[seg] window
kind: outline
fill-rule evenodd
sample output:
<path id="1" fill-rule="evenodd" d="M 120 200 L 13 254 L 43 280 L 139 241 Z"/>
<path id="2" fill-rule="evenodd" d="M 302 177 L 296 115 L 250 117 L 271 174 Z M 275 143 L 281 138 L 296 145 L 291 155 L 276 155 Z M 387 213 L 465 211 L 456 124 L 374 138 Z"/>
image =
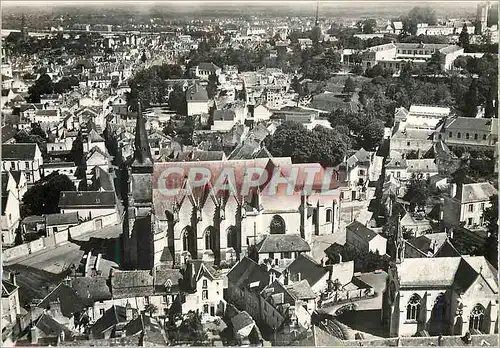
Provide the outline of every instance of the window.
<path id="1" fill-rule="evenodd" d="M 99 310 L 99 312 L 101 316 L 104 315 L 105 310 L 102 308 Z"/>
<path id="2" fill-rule="evenodd" d="M 470 138 L 469 132 L 468 134 L 467 132 L 465 136 L 467 140 Z"/>
<path id="3" fill-rule="evenodd" d="M 205 278 L 205 280 L 203 280 L 203 282 L 202 286 L 205 290 L 208 286 L 208 282 Z"/>
<path id="4" fill-rule="evenodd" d="M 146 306 L 150 304 L 149 297 L 150 296 L 145 296 L 144 299 L 144 305 Z"/>
<path id="5" fill-rule="evenodd" d="M 461 138 L 461 134 L 459 131 L 457 134 L 457 138 L 460 139 Z"/>
<path id="6" fill-rule="evenodd" d="M 451 139 L 452 135 L 452 132 L 449 132 L 449 136 Z"/>
<path id="7" fill-rule="evenodd" d="M 487 140 L 487 135 L 483 135 L 483 140 Z"/>
<path id="8" fill-rule="evenodd" d="M 359 171 L 358 175 L 363 176 L 365 175 L 365 171 L 363 170 L 359 170 Z"/>
<path id="9" fill-rule="evenodd" d="M 484 308 L 482 305 L 478 304 L 472 309 L 469 320 L 469 330 L 476 330 L 481 331 L 482 326 L 484 319 Z"/>
<path id="10" fill-rule="evenodd" d="M 26 161 L 25 163 L 25 167 L 26 169 L 30 169 L 30 162 Z"/>
<path id="11" fill-rule="evenodd" d="M 440 133 L 438 136 L 438 139 L 442 140 L 440 139 L 442 139 L 442 135 Z"/>
<path id="12" fill-rule="evenodd" d="M 13 214 L 9 213 L 9 221 L 13 220 L 12 219 L 12 215 Z"/>
<path id="13" fill-rule="evenodd" d="M 210 229 L 205 232 L 205 249 L 208 250 L 212 250 L 212 241 Z"/>
<path id="14" fill-rule="evenodd" d="M 284 252 L 283 255 L 284 258 L 289 259 L 291 258 L 291 252 Z"/>
<path id="15" fill-rule="evenodd" d="M 25 173 L 26 177 L 26 179 L 29 183 L 31 180 L 31 173 L 27 172 Z"/>
<path id="16" fill-rule="evenodd" d="M 53 227 L 53 232 L 56 233 L 58 232 L 58 228 L 57 227 Z"/>
<path id="17" fill-rule="evenodd" d="M 469 204 L 468 209 L 469 212 L 473 212 L 474 210 L 474 205 L 473 204 Z"/>
<path id="18" fill-rule="evenodd" d="M 188 251 L 189 247 L 189 237 L 187 229 L 185 232 L 184 230 L 183 239 L 183 251 Z"/>
<path id="19" fill-rule="evenodd" d="M 272 252 L 270 253 L 269 254 L 269 259 L 274 259 L 274 253 Z"/>
<path id="20" fill-rule="evenodd" d="M 467 224 L 470 225 L 472 225 L 472 221 L 473 222 L 472 218 L 468 218 Z"/>
<path id="21" fill-rule="evenodd" d="M 446 311 L 446 305 L 445 296 L 442 292 L 435 300 L 431 315 L 433 320 L 439 321 L 445 319 Z"/>
<path id="22" fill-rule="evenodd" d="M 481 211 L 484 211 L 485 207 L 485 203 L 481 203 Z"/>
<path id="23" fill-rule="evenodd" d="M 208 304 L 204 304 L 206 305 L 203 305 L 203 312 L 204 314 L 208 314 L 209 310 L 209 308 Z"/>
<path id="24" fill-rule="evenodd" d="M 169 296 L 165 295 L 163 296 L 162 297 L 162 303 L 164 304 L 168 304 L 168 297 Z"/>
<path id="25" fill-rule="evenodd" d="M 478 134 L 474 134 L 474 140 L 478 140 Z"/>
<path id="26" fill-rule="evenodd" d="M 13 169 L 14 171 L 15 167 L 15 162 L 13 161 L 11 161 L 11 169 Z"/>
<path id="27" fill-rule="evenodd" d="M 410 299 L 407 306 L 407 314 L 406 319 L 408 320 L 417 321 L 421 306 L 421 301 L 420 297 L 416 294 L 414 294 Z"/>
<path id="28" fill-rule="evenodd" d="M 407 145 L 408 146 L 410 146 L 410 142 L 408 140 Z"/>
<path id="29" fill-rule="evenodd" d="M 208 298 L 208 290 L 203 290 L 202 293 L 202 300 L 207 300 Z"/>
<path id="30" fill-rule="evenodd" d="M 399 178 L 400 178 L 401 174 L 398 170 L 396 173 L 396 177 Z"/>
<path id="31" fill-rule="evenodd" d="M 332 218 L 332 211 L 331 209 L 327 209 L 326 212 L 326 222 L 331 222 Z"/>

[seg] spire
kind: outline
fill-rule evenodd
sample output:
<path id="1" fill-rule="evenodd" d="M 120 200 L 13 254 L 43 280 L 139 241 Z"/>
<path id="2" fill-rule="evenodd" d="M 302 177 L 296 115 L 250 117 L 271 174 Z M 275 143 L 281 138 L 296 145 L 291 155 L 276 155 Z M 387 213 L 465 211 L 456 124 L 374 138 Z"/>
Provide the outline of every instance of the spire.
<path id="1" fill-rule="evenodd" d="M 315 25 L 318 26 L 319 24 L 319 1 L 317 1 L 316 11 L 315 20 Z"/>
<path id="2" fill-rule="evenodd" d="M 145 120 L 143 119 L 141 105 L 138 101 L 138 110 L 136 127 L 135 140 L 134 144 L 135 146 L 133 166 L 152 166 L 153 163 L 150 148 L 148 139 L 145 127 Z"/>

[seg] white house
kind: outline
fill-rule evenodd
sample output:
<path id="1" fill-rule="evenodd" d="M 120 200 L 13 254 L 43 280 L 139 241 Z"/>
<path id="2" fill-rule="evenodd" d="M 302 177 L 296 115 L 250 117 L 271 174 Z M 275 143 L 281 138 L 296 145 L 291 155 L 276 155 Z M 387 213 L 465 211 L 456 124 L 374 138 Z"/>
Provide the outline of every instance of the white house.
<path id="1" fill-rule="evenodd" d="M 366 252 L 371 252 L 375 253 L 377 252 L 381 255 L 386 255 L 387 240 L 383 237 L 364 225 L 357 221 L 354 221 L 346 227 L 346 240 L 348 244 L 361 251 Z"/>
<path id="2" fill-rule="evenodd" d="M 115 192 L 107 191 L 62 191 L 60 195 L 59 207 L 62 214 L 73 213 L 77 212 L 79 217 L 86 219 L 93 219 L 102 216 L 108 215 L 116 212 L 116 196 Z"/>
<path id="3" fill-rule="evenodd" d="M 40 179 L 40 171 L 43 164 L 43 160 L 41 151 L 36 143 L 18 143 L 14 144 L 2 144 L 2 171 L 21 171 L 24 175 L 29 186 Z"/>

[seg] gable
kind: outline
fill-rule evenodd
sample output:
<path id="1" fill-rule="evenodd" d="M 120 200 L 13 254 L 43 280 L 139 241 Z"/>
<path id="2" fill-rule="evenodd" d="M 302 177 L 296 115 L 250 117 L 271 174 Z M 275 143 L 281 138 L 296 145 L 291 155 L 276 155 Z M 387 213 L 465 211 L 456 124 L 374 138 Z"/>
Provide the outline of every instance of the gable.
<path id="1" fill-rule="evenodd" d="M 484 277 L 480 273 L 476 278 L 472 284 L 465 292 L 463 296 L 473 298 L 495 297 L 498 293 L 498 286 L 496 286 L 490 282 L 486 281 Z M 494 285 L 495 289 L 492 288 Z"/>

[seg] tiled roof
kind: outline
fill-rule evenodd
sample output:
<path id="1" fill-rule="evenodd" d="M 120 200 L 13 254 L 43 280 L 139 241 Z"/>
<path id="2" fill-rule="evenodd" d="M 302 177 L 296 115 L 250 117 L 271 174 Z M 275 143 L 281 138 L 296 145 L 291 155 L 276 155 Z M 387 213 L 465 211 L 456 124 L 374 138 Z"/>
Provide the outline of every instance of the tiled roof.
<path id="1" fill-rule="evenodd" d="M 13 284 L 9 281 L 4 279 L 2 279 L 2 297 L 6 297 L 16 290 L 17 289 L 19 287 Z"/>
<path id="2" fill-rule="evenodd" d="M 265 236 L 263 240 L 257 244 L 257 249 L 259 253 L 284 252 L 293 252 L 310 251 L 311 249 L 308 243 L 298 235 L 294 234 L 271 234 Z"/>
<path id="3" fill-rule="evenodd" d="M 126 322 L 126 307 L 114 305 L 105 312 L 102 317 L 97 320 L 91 328 L 92 335 L 96 338 L 101 338 L 104 334 L 104 333 L 118 324 Z M 133 312 L 137 313 L 137 309 L 132 309 Z"/>
<path id="4" fill-rule="evenodd" d="M 187 93 L 187 98 L 186 96 L 187 101 L 207 101 L 209 100 L 207 90 L 202 86 L 198 84 L 196 84 L 188 88 Z"/>
<path id="5" fill-rule="evenodd" d="M 39 303 L 38 307 L 48 309 L 50 309 L 51 302 L 59 301 L 62 314 L 67 318 L 71 318 L 74 313 L 80 311 L 85 308 L 86 304 L 76 293 L 74 289 L 63 283 L 61 283 L 51 292 Z"/>
<path id="6" fill-rule="evenodd" d="M 0 130 L 1 135 L 1 139 L 2 143 L 4 143 L 10 140 L 14 137 L 17 132 L 17 129 L 10 125 L 5 125 L 1 127 L 1 132 Z"/>
<path id="7" fill-rule="evenodd" d="M 472 133 L 476 132 L 484 132 L 488 133 L 492 129 L 492 125 L 493 119 L 484 118 L 466 117 L 458 117 L 452 118 L 447 120 L 444 127 L 447 131 L 460 130 L 466 130 Z"/>
<path id="8" fill-rule="evenodd" d="M 118 271 L 114 270 L 111 279 L 111 285 L 112 293 L 114 298 L 123 298 L 139 296 L 150 296 L 154 294 L 154 280 L 150 271 L 145 270 L 123 271 Z"/>
<path id="9" fill-rule="evenodd" d="M 242 329 L 250 325 L 255 324 L 255 323 L 253 319 L 246 311 L 243 311 L 231 318 L 231 322 L 235 331 L 237 332 Z"/>
<path id="10" fill-rule="evenodd" d="M 352 223 L 347 226 L 346 227 L 347 230 L 355 234 L 361 238 L 366 241 L 370 241 L 377 236 L 377 233 L 357 221 L 353 221 Z"/>
<path id="11" fill-rule="evenodd" d="M 34 160 L 36 151 L 37 144 L 31 143 L 22 143 L 18 144 L 2 144 L 2 160 Z"/>
<path id="12" fill-rule="evenodd" d="M 110 289 L 108 283 L 108 279 L 105 277 L 78 277 L 71 280 L 71 286 L 81 300 L 92 302 L 108 300 L 112 298 Z"/>
<path id="13" fill-rule="evenodd" d="M 312 299 L 316 298 L 316 295 L 309 284 L 307 280 L 304 279 L 299 282 L 294 283 L 290 285 L 286 286 L 286 290 L 297 300 L 303 300 Z"/>
<path id="14" fill-rule="evenodd" d="M 490 197 L 498 193 L 498 192 L 494 186 L 487 182 L 480 183 L 464 184 L 457 191 L 457 195 L 461 192 L 460 199 L 462 204 L 477 202 L 489 201 Z"/>
<path id="15" fill-rule="evenodd" d="M 49 315 L 47 313 L 43 313 L 38 320 L 35 325 L 37 329 L 41 331 L 45 337 L 59 337 L 63 331 L 65 336 L 69 338 L 72 334 L 70 330 L 63 325 L 58 322 Z"/>
<path id="16" fill-rule="evenodd" d="M 461 257 L 441 257 L 439 258 L 413 258 L 405 259 L 398 267 L 398 273 L 400 276 L 400 283 L 402 287 L 424 287 L 435 286 L 450 287 L 454 285 L 459 286 L 462 290 L 466 290 L 476 278 L 477 274 L 471 266 Z"/>
<path id="17" fill-rule="evenodd" d="M 65 225 L 78 224 L 79 222 L 78 215 L 77 211 L 73 213 L 59 214 L 50 214 L 46 215 L 46 225 L 49 226 Z"/>
<path id="18" fill-rule="evenodd" d="M 307 280 L 310 285 L 313 286 L 320 280 L 329 272 L 309 256 L 305 254 L 300 254 L 287 268 L 291 275 L 301 274 L 301 279 Z"/>
<path id="19" fill-rule="evenodd" d="M 234 110 L 226 109 L 224 110 L 215 110 L 213 114 L 213 120 L 216 121 L 232 121 L 236 118 Z"/>
<path id="20" fill-rule="evenodd" d="M 211 63 L 201 62 L 203 63 L 199 63 L 198 68 L 201 70 L 207 70 L 215 73 L 216 70 L 220 70 L 220 68 L 214 64 L 210 62 Z"/>
<path id="21" fill-rule="evenodd" d="M 99 191 L 62 191 L 60 195 L 59 206 L 61 208 L 89 207 L 116 207 L 116 196 L 114 192 L 106 191 L 103 192 Z"/>
<path id="22" fill-rule="evenodd" d="M 407 170 L 409 173 L 414 172 L 438 172 L 437 164 L 436 164 L 434 159 L 407 159 L 406 162 L 407 166 Z"/>
<path id="23" fill-rule="evenodd" d="M 244 287 L 249 287 L 253 285 L 260 291 L 269 284 L 269 276 L 265 269 L 247 257 L 244 257 L 240 262 L 233 267 L 227 275 L 228 281 L 234 284 L 235 286 L 243 288 Z"/>
<path id="24" fill-rule="evenodd" d="M 93 129 L 89 132 L 88 137 L 88 141 L 89 139 L 91 143 L 102 142 L 104 142 L 104 139 Z"/>

